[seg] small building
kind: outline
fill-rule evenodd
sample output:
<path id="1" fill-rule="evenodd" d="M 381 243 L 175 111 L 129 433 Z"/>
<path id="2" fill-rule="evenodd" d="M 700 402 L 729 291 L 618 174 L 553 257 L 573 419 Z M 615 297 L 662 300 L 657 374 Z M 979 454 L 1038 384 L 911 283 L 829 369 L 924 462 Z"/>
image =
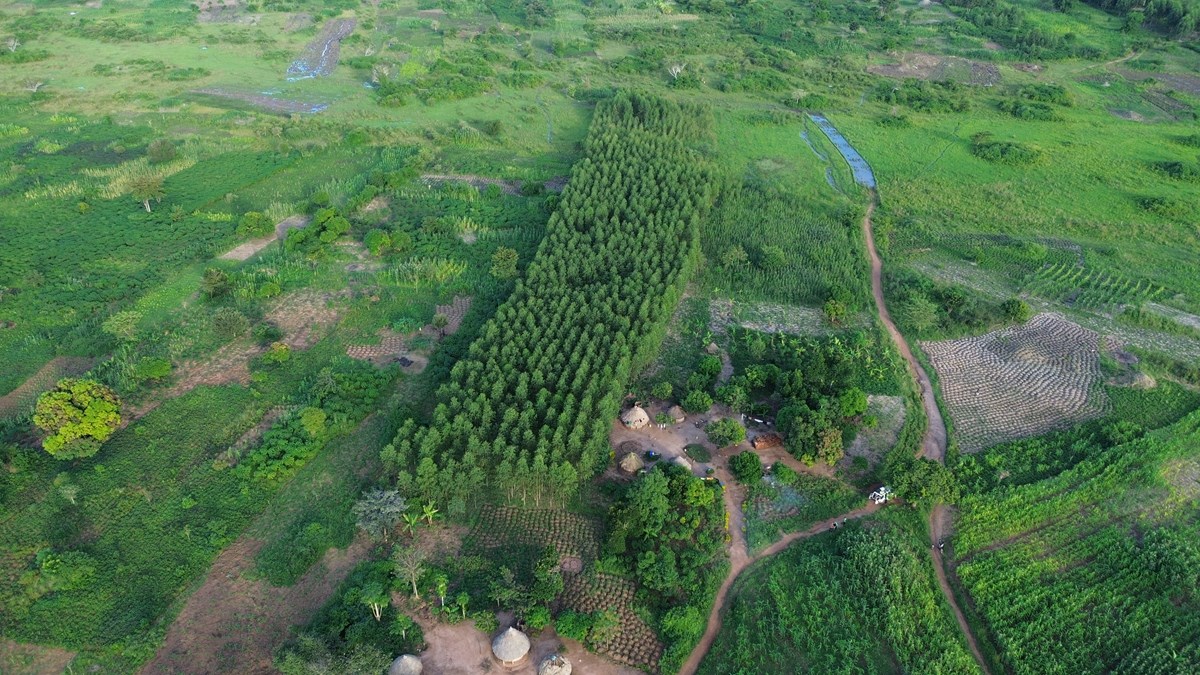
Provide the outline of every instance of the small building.
<path id="1" fill-rule="evenodd" d="M 622 423 L 629 429 L 634 430 L 642 429 L 650 424 L 650 418 L 647 412 L 641 407 L 636 405 L 622 414 L 621 419 Z"/>
<path id="2" fill-rule="evenodd" d="M 494 657 L 505 667 L 512 667 L 519 666 L 527 660 L 531 645 L 529 638 L 522 632 L 513 627 L 509 627 L 492 641 L 492 649 Z"/>
<path id="3" fill-rule="evenodd" d="M 645 464 L 642 458 L 636 452 L 629 452 L 620 460 L 619 465 L 622 470 L 631 474 L 635 474 L 640 470 L 644 468 Z"/>
<path id="4" fill-rule="evenodd" d="M 542 660 L 538 667 L 537 675 L 571 675 L 572 669 L 572 665 L 569 660 L 557 654 L 551 654 Z"/>
<path id="5" fill-rule="evenodd" d="M 418 657 L 410 654 L 406 654 L 398 657 L 394 660 L 388 670 L 388 675 L 421 675 L 423 671 L 423 665 Z"/>
<path id="6" fill-rule="evenodd" d="M 761 434 L 753 438 L 750 445 L 755 449 L 765 449 L 783 446 L 783 439 L 778 433 Z"/>
<path id="7" fill-rule="evenodd" d="M 690 472 L 693 468 L 691 462 L 684 457 L 680 456 L 675 456 L 671 461 L 672 463 L 685 469 Z"/>
<path id="8" fill-rule="evenodd" d="M 672 419 L 673 423 L 678 424 L 683 423 L 686 419 L 686 413 L 679 405 L 674 405 L 665 414 Z"/>
<path id="9" fill-rule="evenodd" d="M 705 348 L 705 352 L 710 355 L 717 355 L 720 350 L 719 346 L 714 342 L 710 342 Z"/>

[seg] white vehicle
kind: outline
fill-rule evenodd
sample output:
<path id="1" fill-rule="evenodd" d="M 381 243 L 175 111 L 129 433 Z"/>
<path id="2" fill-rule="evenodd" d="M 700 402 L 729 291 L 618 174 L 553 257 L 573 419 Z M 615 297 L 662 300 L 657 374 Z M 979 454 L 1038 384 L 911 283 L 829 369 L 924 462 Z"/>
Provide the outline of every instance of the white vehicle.
<path id="1" fill-rule="evenodd" d="M 869 494 L 869 499 L 875 504 L 881 504 L 885 503 L 891 499 L 894 493 L 890 487 L 884 486 Z"/>

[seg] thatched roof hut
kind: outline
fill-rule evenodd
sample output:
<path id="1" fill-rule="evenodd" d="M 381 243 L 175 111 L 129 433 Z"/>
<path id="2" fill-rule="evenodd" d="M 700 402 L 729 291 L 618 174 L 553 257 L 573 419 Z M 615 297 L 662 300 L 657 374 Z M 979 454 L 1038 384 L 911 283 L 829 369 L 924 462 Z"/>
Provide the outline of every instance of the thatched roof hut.
<path id="1" fill-rule="evenodd" d="M 496 659 L 506 666 L 516 665 L 524 661 L 527 657 L 531 646 L 529 638 L 523 633 L 515 628 L 510 627 L 495 638 L 492 643 L 492 651 Z"/>
<path id="2" fill-rule="evenodd" d="M 421 675 L 423 671 L 423 665 L 419 658 L 410 654 L 406 654 L 398 657 L 393 661 L 388 671 L 388 675 Z"/>
<path id="3" fill-rule="evenodd" d="M 680 456 L 675 456 L 671 461 L 675 464 L 689 471 L 691 471 L 693 467 L 690 461 L 684 457 Z"/>
<path id="4" fill-rule="evenodd" d="M 645 464 L 642 458 L 637 454 L 633 452 L 630 452 L 623 457 L 619 463 L 620 468 L 628 473 L 635 473 L 644 468 Z"/>
<path id="5" fill-rule="evenodd" d="M 569 660 L 557 654 L 550 654 L 544 659 L 540 663 L 537 671 L 538 675 L 571 675 L 572 669 L 572 665 Z"/>
<path id="6" fill-rule="evenodd" d="M 683 423 L 686 419 L 686 413 L 680 406 L 676 405 L 670 408 L 667 412 L 667 414 L 676 424 Z"/>
<path id="7" fill-rule="evenodd" d="M 636 430 L 646 427 L 650 422 L 650 418 L 647 412 L 641 407 L 635 405 L 621 415 L 621 421 L 627 428 Z"/>

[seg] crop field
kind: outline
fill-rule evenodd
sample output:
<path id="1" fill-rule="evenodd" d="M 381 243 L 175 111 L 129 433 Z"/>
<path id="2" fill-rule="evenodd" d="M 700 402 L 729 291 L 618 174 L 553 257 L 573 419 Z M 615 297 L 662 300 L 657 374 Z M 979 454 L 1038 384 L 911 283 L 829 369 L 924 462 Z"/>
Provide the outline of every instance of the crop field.
<path id="1" fill-rule="evenodd" d="M 927 561 L 928 547 L 917 531 L 921 524 L 913 514 L 890 511 L 793 544 L 779 554 L 750 567 L 735 583 L 732 602 L 720 633 L 699 671 L 708 673 L 777 672 L 919 672 L 974 673 L 979 672 L 962 642 L 957 639 L 953 618 L 942 603 Z"/>
<path id="2" fill-rule="evenodd" d="M 965 452 L 975 452 L 991 444 L 1044 433 L 1090 420 L 1108 411 L 1108 402 L 1100 383 L 1099 336 L 1056 315 L 1042 313 L 1023 325 L 977 337 L 921 344 L 937 372 L 947 409 L 955 424 L 959 446 Z"/>
<path id="3" fill-rule="evenodd" d="M 1083 672 L 1187 672 L 1200 668 L 1199 629 L 1195 578 L 1200 571 L 1195 510 L 1200 494 L 1200 465 L 1197 458 L 1198 418 L 1194 413 L 1177 424 L 1094 456 L 1062 474 L 1015 488 L 965 498 L 958 532 L 952 541 L 957 573 L 986 630 L 1000 650 L 1004 669 L 1016 673 L 1044 672 L 1049 669 Z"/>
<path id="4" fill-rule="evenodd" d="M 498 506 L 485 508 L 479 515 L 478 520 L 464 541 L 466 550 L 502 554 L 523 549 L 534 550 L 539 554 L 548 546 L 553 546 L 563 558 L 574 557 L 589 565 L 597 559 L 603 524 L 594 519 L 562 510 L 528 509 Z"/>

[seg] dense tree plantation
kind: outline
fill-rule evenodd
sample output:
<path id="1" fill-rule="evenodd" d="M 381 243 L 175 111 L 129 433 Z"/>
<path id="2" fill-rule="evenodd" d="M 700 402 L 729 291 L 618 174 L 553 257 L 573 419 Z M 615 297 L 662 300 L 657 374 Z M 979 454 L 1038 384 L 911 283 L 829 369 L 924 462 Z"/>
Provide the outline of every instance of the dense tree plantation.
<path id="1" fill-rule="evenodd" d="M 913 513 L 889 512 L 860 523 L 855 522 L 798 543 L 749 569 L 736 583 L 726 624 L 701 667 L 701 672 L 728 674 L 802 672 L 827 673 L 935 672 L 944 673 L 975 673 L 980 672 L 956 633 L 955 626 L 934 583 L 927 560 L 928 549 L 919 533 L 920 523 Z"/>
<path id="2" fill-rule="evenodd" d="M 547 228 L 547 235 L 509 300 L 500 307 L 440 389 L 431 425 L 407 424 L 383 453 L 385 463 L 396 470 L 401 491 L 446 504 L 452 517 L 460 517 L 491 489 L 504 499 L 522 504 L 561 503 L 608 461 L 607 430 L 619 407 L 623 385 L 633 370 L 652 359 L 669 316 L 695 263 L 697 230 L 710 201 L 704 162 L 695 149 L 706 133 L 708 112 L 652 96 L 622 93 L 598 105 L 585 148 Z"/>
<path id="3" fill-rule="evenodd" d="M 1200 596 L 1200 550 L 1196 517 L 1200 416 L 1194 413 L 1177 423 L 1134 441 L 1103 450 L 1058 475 L 1008 489 L 1002 487 L 962 498 L 960 528 L 953 540 L 958 575 L 995 646 L 1004 669 L 1016 673 L 1044 672 L 1048 669 L 1089 673 L 1186 673 L 1200 668 Z"/>

